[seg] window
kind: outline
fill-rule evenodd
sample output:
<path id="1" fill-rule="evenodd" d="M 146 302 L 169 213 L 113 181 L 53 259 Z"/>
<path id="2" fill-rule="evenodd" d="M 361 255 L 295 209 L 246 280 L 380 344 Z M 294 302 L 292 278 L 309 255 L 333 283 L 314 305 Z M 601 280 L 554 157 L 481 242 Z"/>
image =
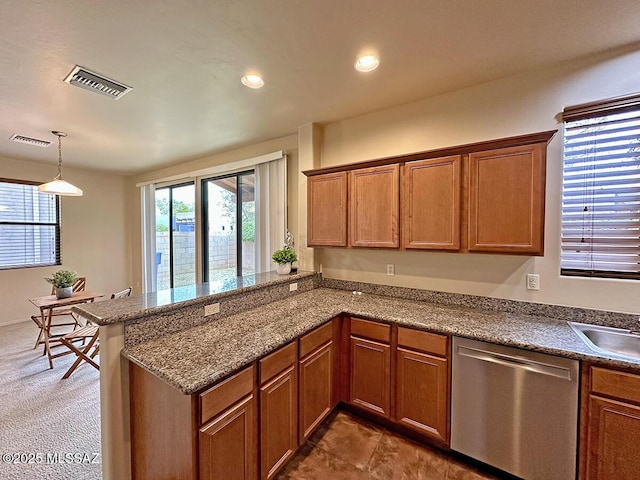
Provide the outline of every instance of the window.
<path id="1" fill-rule="evenodd" d="M 245 276 L 244 285 L 250 285 L 251 275 L 273 270 L 272 252 L 282 247 L 286 235 L 286 154 L 280 150 L 268 154 L 185 173 L 183 177 L 171 177 L 137 185 L 140 189 L 141 200 L 142 256 L 143 286 L 145 293 L 207 282 L 217 288 L 229 279 Z"/>
<path id="2" fill-rule="evenodd" d="M 570 275 L 640 279 L 640 94 L 566 108 L 563 113 L 564 131 L 561 274 Z"/>
<path id="3" fill-rule="evenodd" d="M 194 284 L 196 279 L 195 221 L 195 184 L 191 182 L 155 189 L 156 212 L 155 216 L 156 228 L 155 242 L 156 248 L 157 285 L 159 290 Z"/>
<path id="4" fill-rule="evenodd" d="M 16 180 L 4 180 L 0 181 L 0 269 L 7 269 L 55 265 L 60 265 L 60 230 L 59 201 L 58 196 L 38 193 L 37 184 Z"/>
<path id="5" fill-rule="evenodd" d="M 227 278 L 255 273 L 255 175 L 253 171 L 240 173 L 202 180 L 203 214 L 202 218 L 203 224 L 203 282 L 210 282 Z"/>

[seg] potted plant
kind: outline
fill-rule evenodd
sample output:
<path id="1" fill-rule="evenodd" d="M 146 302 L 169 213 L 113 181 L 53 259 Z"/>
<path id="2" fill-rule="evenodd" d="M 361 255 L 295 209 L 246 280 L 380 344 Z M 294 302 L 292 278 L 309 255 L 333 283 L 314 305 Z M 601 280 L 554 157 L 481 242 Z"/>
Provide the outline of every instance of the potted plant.
<path id="1" fill-rule="evenodd" d="M 289 248 L 283 248 L 274 252 L 272 256 L 272 260 L 277 264 L 276 270 L 278 274 L 289 274 L 291 270 L 291 264 L 298 259 L 295 251 Z"/>
<path id="2" fill-rule="evenodd" d="M 72 287 L 78 277 L 76 272 L 65 270 L 58 270 L 50 277 L 45 277 L 44 279 L 55 287 L 55 294 L 58 299 L 71 297 L 73 293 Z"/>

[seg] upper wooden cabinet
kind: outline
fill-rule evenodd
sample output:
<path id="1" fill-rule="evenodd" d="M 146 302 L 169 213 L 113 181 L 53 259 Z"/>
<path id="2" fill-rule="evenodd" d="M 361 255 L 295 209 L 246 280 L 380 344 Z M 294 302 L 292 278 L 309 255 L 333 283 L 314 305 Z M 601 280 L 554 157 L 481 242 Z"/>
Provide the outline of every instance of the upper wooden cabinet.
<path id="1" fill-rule="evenodd" d="M 308 246 L 337 246 L 418 249 L 463 252 L 543 255 L 545 205 L 546 147 L 556 130 L 531 134 L 325 168 L 303 172 L 308 178 Z M 347 199 L 343 202 L 330 203 L 326 197 Z M 402 169 L 401 183 L 397 179 Z M 343 219 L 348 210 L 348 221 Z M 348 234 L 344 227 L 348 223 Z"/>
<path id="2" fill-rule="evenodd" d="M 460 203 L 462 186 L 461 177 L 461 155 L 405 163 L 402 172 L 402 247 L 410 249 L 460 250 Z"/>
<path id="3" fill-rule="evenodd" d="M 339 172 L 315 176 L 308 178 L 308 213 L 307 242 L 308 246 L 347 246 L 347 172 Z"/>
<path id="4" fill-rule="evenodd" d="M 545 196 L 545 160 L 546 144 L 535 144 L 473 153 L 469 154 L 469 252 L 482 252 L 519 253 L 534 255 L 543 255 Z"/>
<path id="5" fill-rule="evenodd" d="M 399 247 L 399 164 L 361 169 L 350 172 L 349 189 L 349 245 L 357 247 L 372 247 L 395 248 Z"/>

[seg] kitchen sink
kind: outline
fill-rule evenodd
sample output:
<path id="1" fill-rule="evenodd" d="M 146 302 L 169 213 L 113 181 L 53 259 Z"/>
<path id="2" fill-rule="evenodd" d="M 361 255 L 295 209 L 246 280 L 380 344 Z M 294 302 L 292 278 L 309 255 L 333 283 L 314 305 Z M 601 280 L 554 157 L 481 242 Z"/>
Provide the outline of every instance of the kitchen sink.
<path id="1" fill-rule="evenodd" d="M 574 322 L 568 322 L 571 328 L 576 332 L 578 336 L 588 347 L 597 352 L 606 354 L 626 357 L 640 360 L 640 333 L 625 329 L 586 324 Z"/>

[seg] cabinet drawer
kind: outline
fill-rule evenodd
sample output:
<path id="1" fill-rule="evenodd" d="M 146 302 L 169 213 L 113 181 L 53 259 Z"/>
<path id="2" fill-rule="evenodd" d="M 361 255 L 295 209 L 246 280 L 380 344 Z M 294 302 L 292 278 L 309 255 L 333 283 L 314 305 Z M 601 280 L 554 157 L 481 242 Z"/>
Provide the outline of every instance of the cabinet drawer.
<path id="1" fill-rule="evenodd" d="M 254 379 L 254 368 L 253 365 L 215 385 L 206 391 L 200 394 L 200 424 L 203 424 L 245 396 L 252 392 Z"/>
<path id="2" fill-rule="evenodd" d="M 591 372 L 591 392 L 622 399 L 639 404 L 640 404 L 640 376 L 628 373 L 596 367 L 592 367 Z"/>
<path id="3" fill-rule="evenodd" d="M 312 352 L 325 343 L 332 339 L 333 333 L 333 321 L 319 327 L 300 338 L 300 359 L 303 359 L 307 355 Z"/>
<path id="4" fill-rule="evenodd" d="M 448 349 L 448 337 L 443 335 L 399 327 L 398 330 L 398 345 L 427 353 L 429 353 L 443 357 L 447 357 Z"/>
<path id="5" fill-rule="evenodd" d="M 391 336 L 391 329 L 390 325 L 370 321 L 356 318 L 351 318 L 351 334 L 357 336 L 371 339 L 389 343 Z"/>
<path id="6" fill-rule="evenodd" d="M 272 353 L 266 357 L 260 360 L 260 383 L 261 385 L 296 362 L 296 343 L 295 341 L 287 345 Z"/>

